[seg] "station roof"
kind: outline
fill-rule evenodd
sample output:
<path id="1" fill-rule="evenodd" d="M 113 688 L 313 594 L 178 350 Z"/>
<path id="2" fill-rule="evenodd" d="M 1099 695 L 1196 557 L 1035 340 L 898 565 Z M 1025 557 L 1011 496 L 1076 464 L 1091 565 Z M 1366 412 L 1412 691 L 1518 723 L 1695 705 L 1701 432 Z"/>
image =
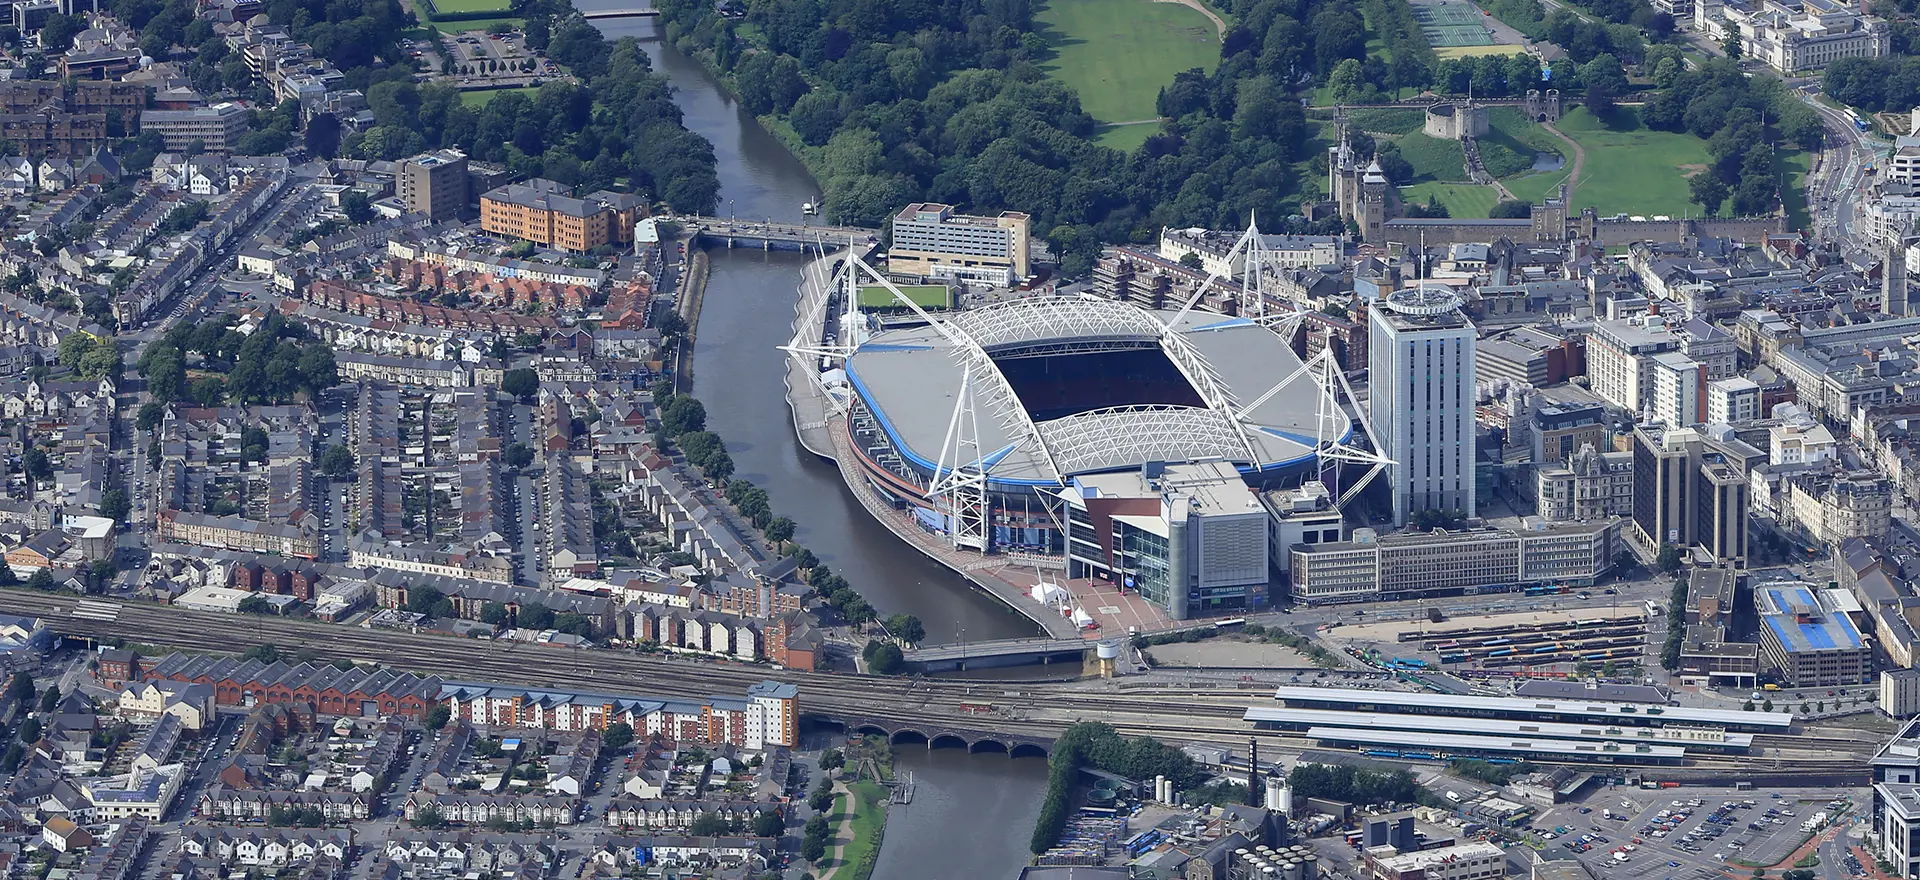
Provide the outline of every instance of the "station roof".
<path id="1" fill-rule="evenodd" d="M 1752 733 L 1703 731 L 1721 736 L 1684 736 L 1695 729 L 1536 722 L 1517 720 L 1284 708 L 1263 706 L 1247 708 L 1242 719 L 1250 722 L 1269 722 L 1312 727 L 1348 727 L 1374 730 L 1385 729 L 1413 731 L 1455 731 L 1470 735 L 1544 737 L 1579 740 L 1609 740 L 1643 742 L 1697 742 L 1701 744 L 1742 748 L 1751 747 Z"/>
<path id="2" fill-rule="evenodd" d="M 1344 704 L 1358 707 L 1395 706 L 1413 707 L 1440 714 L 1491 713 L 1521 713 L 1562 715 L 1569 719 L 1616 719 L 1624 723 L 1641 724 L 1651 717 L 1666 723 L 1714 724 L 1786 730 L 1792 725 L 1792 714 L 1667 706 L 1656 707 L 1594 700 L 1554 700 L 1499 697 L 1482 697 L 1416 692 L 1282 686 L 1277 689 L 1275 699 L 1282 701 L 1309 701 Z"/>
<path id="3" fill-rule="evenodd" d="M 1644 758 L 1677 760 L 1685 757 L 1684 747 L 1643 743 L 1620 743 L 1497 736 L 1445 734 L 1420 731 L 1375 730 L 1331 727 L 1315 727 L 1306 731 L 1309 737 L 1325 741 L 1397 747 L 1428 747 L 1441 750 L 1454 749 L 1547 756 L 1591 754 L 1595 756 L 1628 755 Z"/>

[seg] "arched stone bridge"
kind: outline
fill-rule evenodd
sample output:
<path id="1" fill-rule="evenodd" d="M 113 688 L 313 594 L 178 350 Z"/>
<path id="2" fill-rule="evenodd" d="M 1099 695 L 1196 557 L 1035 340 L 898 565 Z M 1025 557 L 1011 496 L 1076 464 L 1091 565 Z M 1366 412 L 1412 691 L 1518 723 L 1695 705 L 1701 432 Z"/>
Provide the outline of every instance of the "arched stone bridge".
<path id="1" fill-rule="evenodd" d="M 849 736 L 874 734 L 887 737 L 894 745 L 924 745 L 928 748 L 963 748 L 970 753 L 1004 753 L 1012 757 L 1048 757 L 1053 743 L 1052 738 L 966 728 L 948 725 L 851 716 L 808 715 L 809 719 L 818 723 L 841 728 Z"/>

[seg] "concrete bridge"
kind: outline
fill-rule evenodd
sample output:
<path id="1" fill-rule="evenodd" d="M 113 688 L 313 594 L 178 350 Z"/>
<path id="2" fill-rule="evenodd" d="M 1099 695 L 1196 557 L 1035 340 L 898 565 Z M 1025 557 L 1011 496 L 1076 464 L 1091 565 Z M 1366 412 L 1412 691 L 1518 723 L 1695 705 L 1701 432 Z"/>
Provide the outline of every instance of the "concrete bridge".
<path id="1" fill-rule="evenodd" d="M 696 239 L 704 239 L 705 244 L 728 247 L 756 247 L 766 250 L 796 250 L 825 253 L 845 247 L 849 239 L 864 245 L 877 244 L 880 231 L 864 228 L 778 222 L 766 220 L 731 219 L 693 216 L 674 218 L 685 225 Z"/>
<path id="2" fill-rule="evenodd" d="M 1034 664 L 1080 663 L 1095 646 L 1095 642 L 1083 639 L 1037 638 L 1021 638 L 989 641 L 923 646 L 903 652 L 904 660 L 928 672 L 935 672 Z"/>
<path id="3" fill-rule="evenodd" d="M 810 713 L 805 717 L 823 725 L 839 727 L 849 736 L 877 735 L 886 737 L 893 745 L 924 744 L 927 749 L 944 748 L 962 748 L 971 753 L 1004 753 L 1012 757 L 1048 757 L 1053 743 L 1053 738 L 1015 734 L 1004 730 L 996 731 L 963 728 L 946 725 L 854 716 L 823 715 Z"/>

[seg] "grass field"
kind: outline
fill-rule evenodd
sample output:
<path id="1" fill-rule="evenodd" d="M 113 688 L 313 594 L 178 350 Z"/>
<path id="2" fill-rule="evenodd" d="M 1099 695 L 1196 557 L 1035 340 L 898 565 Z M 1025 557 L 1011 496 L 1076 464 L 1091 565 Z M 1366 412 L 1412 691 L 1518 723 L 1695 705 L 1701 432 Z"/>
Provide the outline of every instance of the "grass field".
<path id="1" fill-rule="evenodd" d="M 1424 111 L 1419 109 L 1362 109 L 1353 111 L 1349 115 L 1349 121 L 1354 129 L 1361 131 L 1393 134 L 1397 135 L 1420 131 L 1424 123 Z"/>
<path id="2" fill-rule="evenodd" d="M 945 285 L 895 285 L 912 301 L 923 308 L 952 308 L 951 289 Z M 879 285 L 861 286 L 859 293 L 859 305 L 863 308 L 901 308 L 889 290 Z"/>
<path id="3" fill-rule="evenodd" d="M 1787 212 L 1789 229 L 1807 229 L 1811 222 L 1806 197 L 1806 179 L 1811 167 L 1811 155 L 1801 150 L 1783 151 L 1778 154 L 1778 163 L 1782 171 L 1783 179 L 1781 189 L 1782 202 Z"/>
<path id="4" fill-rule="evenodd" d="M 1709 162 L 1705 141 L 1692 135 L 1648 130 L 1641 126 L 1636 107 L 1617 107 L 1607 120 L 1598 119 L 1583 107 L 1568 112 L 1555 126 L 1582 146 L 1587 158 L 1573 200 L 1573 209 L 1594 206 L 1602 216 L 1620 213 L 1649 216 L 1662 215 L 1680 217 L 1700 210 L 1689 202 L 1686 172 Z"/>
<path id="5" fill-rule="evenodd" d="M 1417 131 L 1403 136 L 1397 140 L 1401 155 L 1412 165 L 1415 181 L 1465 181 L 1466 177 L 1464 152 L 1458 141 L 1433 138 Z"/>
<path id="6" fill-rule="evenodd" d="M 1424 182 L 1400 188 L 1400 196 L 1406 204 L 1425 204 L 1431 196 L 1437 197 L 1439 202 L 1447 206 L 1450 216 L 1457 218 L 1486 218 L 1498 200 L 1497 191 L 1491 187 L 1468 183 Z"/>
<path id="7" fill-rule="evenodd" d="M 494 25 L 503 23 L 516 30 L 524 27 L 525 19 L 517 17 L 494 18 L 454 21 L 448 22 L 434 21 L 428 22 L 432 27 L 444 34 L 458 34 L 470 31 L 486 31 Z"/>
<path id="8" fill-rule="evenodd" d="M 532 87 L 468 91 L 460 92 L 460 99 L 463 104 L 470 107 L 483 107 L 497 96 L 511 92 L 516 92 L 524 94 L 529 98 L 533 98 L 538 90 Z"/>
<path id="9" fill-rule="evenodd" d="M 512 7 L 503 0 L 431 0 L 434 9 L 441 13 L 508 12 Z"/>
<path id="10" fill-rule="evenodd" d="M 835 814 L 830 818 L 836 828 L 846 819 L 851 806 L 850 836 L 841 848 L 839 864 L 848 867 L 845 872 L 835 876 L 856 877 L 862 864 L 881 843 L 885 823 L 888 792 L 884 786 L 869 780 L 849 784 L 849 789 L 859 800 L 858 806 L 850 805 L 847 795 L 837 796 L 835 803 Z"/>
<path id="11" fill-rule="evenodd" d="M 1156 101 L 1161 88 L 1171 82 L 1177 72 L 1197 67 L 1211 71 L 1220 59 L 1220 43 L 1214 25 L 1199 12 L 1181 5 L 1140 0 L 1049 0 L 1035 18 L 1057 55 L 1046 65 L 1050 74 L 1078 92 L 1083 108 L 1100 122 L 1123 122 L 1157 117 Z"/>
<path id="12" fill-rule="evenodd" d="M 1097 130 L 1093 138 L 1094 142 L 1100 145 L 1130 153 L 1145 143 L 1147 139 L 1160 130 L 1158 122 L 1132 125 L 1106 126 Z"/>

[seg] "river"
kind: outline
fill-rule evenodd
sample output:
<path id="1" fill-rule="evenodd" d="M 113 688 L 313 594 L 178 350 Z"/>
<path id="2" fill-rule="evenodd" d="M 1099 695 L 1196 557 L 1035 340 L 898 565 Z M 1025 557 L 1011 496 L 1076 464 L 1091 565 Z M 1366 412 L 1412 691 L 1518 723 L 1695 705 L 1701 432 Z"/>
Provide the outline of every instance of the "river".
<path id="1" fill-rule="evenodd" d="M 1034 624 L 992 599 L 969 589 L 960 577 L 907 546 L 865 512 L 844 485 L 836 467 L 799 448 L 784 395 L 784 355 L 775 348 L 788 340 L 801 262 L 799 255 L 742 251 L 713 251 L 710 276 L 698 323 L 693 368 L 693 391 L 707 406 L 709 427 L 725 439 L 740 476 L 766 489 L 773 507 L 797 521 L 797 539 L 840 573 L 882 613 L 910 612 L 924 620 L 933 641 L 992 639 L 1036 635 Z M 907 747 L 902 750 L 898 766 L 918 779 L 914 802 L 892 808 L 875 878 L 920 877 L 930 880 L 1012 877 L 1027 860 L 1027 842 L 1046 784 L 1043 760 Z M 804 202 L 820 202 L 819 188 L 801 163 L 723 92 L 702 67 L 662 42 L 652 18 L 596 20 L 607 37 L 635 36 L 673 84 L 688 127 L 714 142 L 720 182 L 719 213 L 800 222 Z M 617 8 L 618 0 L 576 0 L 577 9 Z"/>

